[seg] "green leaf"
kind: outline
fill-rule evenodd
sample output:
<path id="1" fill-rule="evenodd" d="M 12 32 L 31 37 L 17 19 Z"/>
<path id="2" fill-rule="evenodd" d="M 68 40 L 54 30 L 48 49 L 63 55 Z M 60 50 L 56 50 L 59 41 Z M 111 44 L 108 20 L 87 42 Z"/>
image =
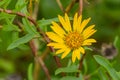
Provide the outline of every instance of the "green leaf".
<path id="1" fill-rule="evenodd" d="M 101 56 L 97 55 L 94 56 L 94 57 L 97 62 L 98 63 L 106 69 L 109 74 L 112 78 L 114 80 L 120 80 L 120 79 L 117 74 L 115 70 L 111 65 L 108 60 Z"/>
<path id="2" fill-rule="evenodd" d="M 34 27 L 32 26 L 31 25 L 29 21 L 27 20 L 29 19 L 23 18 L 23 22 L 25 30 L 29 33 L 33 34 L 37 34 L 37 33 Z"/>
<path id="3" fill-rule="evenodd" d="M 35 35 L 31 34 L 28 34 L 18 39 L 9 45 L 7 49 L 8 50 L 15 48 L 20 45 L 26 43 L 32 39 Z"/>
<path id="4" fill-rule="evenodd" d="M 17 0 L 17 2 L 15 6 L 15 11 L 17 11 L 21 12 L 25 14 L 28 14 L 27 7 L 27 2 L 24 0 Z"/>
<path id="5" fill-rule="evenodd" d="M 82 79 L 72 76 L 66 76 L 60 79 L 61 80 L 80 80 Z"/>
<path id="6" fill-rule="evenodd" d="M 12 0 L 2 0 L 1 2 L 0 0 L 0 5 L 2 8 L 6 8 L 9 4 L 11 1 Z"/>
<path id="7" fill-rule="evenodd" d="M 7 17 L 6 22 L 8 23 L 4 25 L 3 30 L 6 31 L 14 31 L 12 30 L 17 31 L 19 32 L 21 30 L 18 28 L 19 27 L 11 23 L 13 21 L 10 21 Z"/>
<path id="8" fill-rule="evenodd" d="M 33 71 L 33 64 L 31 64 L 33 63 L 29 64 L 28 71 L 27 75 L 28 73 L 28 80 L 33 80 L 33 73 L 32 75 Z"/>
<path id="9" fill-rule="evenodd" d="M 72 73 L 73 72 L 79 72 L 79 70 L 78 70 L 76 65 L 74 65 L 67 67 L 59 68 L 55 71 L 55 75 L 56 75 L 62 72 Z"/>
<path id="10" fill-rule="evenodd" d="M 98 71 L 98 73 L 100 74 L 99 77 L 100 75 L 100 80 L 109 80 L 107 75 L 105 71 L 101 66 L 99 70 Z"/>
<path id="11" fill-rule="evenodd" d="M 113 43 L 115 47 L 119 47 L 120 40 L 118 36 L 116 36 L 114 42 Z"/>
<path id="12" fill-rule="evenodd" d="M 119 77 L 120 79 L 120 72 L 117 72 L 117 74 Z"/>

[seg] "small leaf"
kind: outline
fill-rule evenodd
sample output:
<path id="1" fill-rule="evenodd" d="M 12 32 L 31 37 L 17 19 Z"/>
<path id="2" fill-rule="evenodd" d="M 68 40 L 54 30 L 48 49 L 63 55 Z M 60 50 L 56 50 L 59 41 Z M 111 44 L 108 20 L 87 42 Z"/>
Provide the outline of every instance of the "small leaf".
<path id="1" fill-rule="evenodd" d="M 32 39 L 35 35 L 31 34 L 29 34 L 25 35 L 25 36 L 18 39 L 9 45 L 7 49 L 8 50 L 15 48 L 20 45 L 26 43 Z"/>
<path id="2" fill-rule="evenodd" d="M 28 80 L 33 80 L 33 76 L 32 72 L 33 74 L 32 68 L 33 70 L 33 64 L 31 64 L 33 63 L 29 64 L 28 71 L 27 75 L 28 73 Z"/>
<path id="3" fill-rule="evenodd" d="M 111 65 L 108 60 L 101 56 L 97 55 L 94 56 L 94 57 L 97 62 L 98 63 L 106 69 L 109 74 L 112 78 L 114 80 L 120 80 L 120 79 L 117 74 L 115 70 Z"/>
<path id="4" fill-rule="evenodd" d="M 56 75 L 62 72 L 72 73 L 73 72 L 79 72 L 79 70 L 78 70 L 76 65 L 74 65 L 67 67 L 59 68 L 55 71 L 55 75 Z"/>

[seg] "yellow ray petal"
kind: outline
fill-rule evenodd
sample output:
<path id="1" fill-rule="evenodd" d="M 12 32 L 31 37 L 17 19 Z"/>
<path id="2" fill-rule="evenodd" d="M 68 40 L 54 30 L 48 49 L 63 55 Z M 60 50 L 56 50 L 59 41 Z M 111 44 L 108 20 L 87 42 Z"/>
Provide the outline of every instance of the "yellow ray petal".
<path id="1" fill-rule="evenodd" d="M 78 26 L 77 23 L 78 14 L 77 12 L 74 16 L 73 23 L 73 30 L 76 31 Z"/>
<path id="2" fill-rule="evenodd" d="M 96 32 L 97 31 L 93 29 L 91 30 L 85 34 L 83 34 L 85 40 L 86 39 L 88 38 Z"/>
<path id="3" fill-rule="evenodd" d="M 59 36 L 64 37 L 65 32 L 56 22 L 52 22 L 53 26 L 51 26 L 52 30 L 59 35 Z"/>
<path id="4" fill-rule="evenodd" d="M 64 42 L 62 38 L 58 37 L 60 36 L 52 32 L 46 32 L 47 36 L 52 40 L 56 42 L 63 43 Z"/>
<path id="5" fill-rule="evenodd" d="M 91 45 L 93 44 L 91 43 L 83 43 L 82 46 Z"/>
<path id="6" fill-rule="evenodd" d="M 59 20 L 65 30 L 68 32 L 70 31 L 69 28 L 66 23 L 62 16 L 58 15 Z"/>
<path id="7" fill-rule="evenodd" d="M 83 43 L 82 45 L 91 45 L 91 44 L 96 42 L 96 40 L 94 39 L 86 39 Z"/>
<path id="8" fill-rule="evenodd" d="M 76 59 L 76 50 L 73 50 L 72 55 L 72 62 L 74 63 Z"/>
<path id="9" fill-rule="evenodd" d="M 52 43 L 47 44 L 47 46 L 51 46 L 55 48 L 56 49 L 63 48 L 67 47 L 63 44 L 61 43 L 56 43 L 50 42 Z"/>
<path id="10" fill-rule="evenodd" d="M 80 32 L 82 19 L 82 15 L 81 14 L 78 18 L 77 23 L 77 31 Z"/>
<path id="11" fill-rule="evenodd" d="M 58 50 L 57 49 L 56 54 L 60 54 L 66 51 L 64 50 L 67 48 L 62 48 Z"/>
<path id="12" fill-rule="evenodd" d="M 85 52 L 84 48 L 82 47 L 79 48 L 79 49 L 82 54 L 86 53 Z"/>
<path id="13" fill-rule="evenodd" d="M 90 31 L 92 31 L 90 30 L 96 26 L 94 25 L 92 25 L 90 26 L 83 31 L 83 35 L 88 33 Z"/>
<path id="14" fill-rule="evenodd" d="M 78 60 L 80 60 L 80 56 L 81 52 L 80 54 L 81 50 L 80 47 L 77 51 L 76 55 L 77 55 Z M 84 53 L 85 53 L 85 52 L 84 51 Z"/>
<path id="15" fill-rule="evenodd" d="M 67 14 L 65 12 L 65 20 L 68 27 L 69 31 L 71 31 L 71 26 L 69 18 Z"/>
<path id="16" fill-rule="evenodd" d="M 81 49 L 79 48 L 80 49 L 76 49 L 75 54 L 76 52 L 76 57 L 77 57 L 79 61 L 80 59 L 80 55 Z"/>
<path id="17" fill-rule="evenodd" d="M 85 19 L 81 24 L 79 28 L 79 32 L 81 33 L 90 20 L 92 18 L 87 18 L 89 19 Z"/>
<path id="18" fill-rule="evenodd" d="M 61 57 L 62 59 L 66 57 L 69 53 L 71 50 L 68 48 L 67 47 L 64 53 L 63 53 Z"/>

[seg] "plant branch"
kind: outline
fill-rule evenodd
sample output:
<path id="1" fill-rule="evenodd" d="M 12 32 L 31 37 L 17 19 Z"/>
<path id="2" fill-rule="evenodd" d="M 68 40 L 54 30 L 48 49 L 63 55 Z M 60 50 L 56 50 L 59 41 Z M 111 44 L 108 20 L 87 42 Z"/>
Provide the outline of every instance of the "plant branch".
<path id="1" fill-rule="evenodd" d="M 34 56 L 36 61 L 38 61 L 45 73 L 48 80 L 51 80 L 49 72 L 42 59 L 42 58 L 37 56 L 38 49 L 37 48 L 35 45 L 33 40 L 30 41 L 30 46 L 32 50 L 33 54 L 36 54 Z"/>
<path id="2" fill-rule="evenodd" d="M 61 2 L 59 1 L 61 0 L 56 0 L 56 1 L 62 12 L 66 12 L 65 11 L 63 7 Z"/>
<path id="3" fill-rule="evenodd" d="M 34 24 L 37 30 L 40 34 L 45 40 L 48 44 L 50 41 L 50 40 L 47 36 L 39 27 L 36 21 L 31 17 L 24 14 L 20 12 L 14 12 L 11 10 L 5 10 L 1 8 L 0 7 L 0 12 L 4 12 L 8 14 L 19 15 L 17 16 L 25 17 L 31 22 Z M 54 58 L 58 67 L 61 67 L 61 64 L 59 58 L 56 56 L 54 56 Z M 51 51 L 51 52 L 55 52 L 55 50 L 51 47 L 49 47 Z M 37 54 L 32 54 L 35 55 Z"/>
<path id="4" fill-rule="evenodd" d="M 70 13 L 69 12 L 74 5 L 77 1 L 78 0 L 72 0 L 72 1 L 67 7 L 65 10 L 66 13 Z"/>
<path id="5" fill-rule="evenodd" d="M 79 0 L 79 15 L 82 15 L 83 7 L 83 0 Z"/>

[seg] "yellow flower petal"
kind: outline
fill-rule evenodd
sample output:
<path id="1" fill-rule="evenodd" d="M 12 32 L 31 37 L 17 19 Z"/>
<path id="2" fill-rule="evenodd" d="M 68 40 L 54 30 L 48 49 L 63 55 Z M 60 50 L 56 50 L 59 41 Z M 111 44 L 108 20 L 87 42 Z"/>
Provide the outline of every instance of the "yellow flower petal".
<path id="1" fill-rule="evenodd" d="M 47 44 L 47 46 L 51 46 L 55 48 L 56 49 L 63 48 L 67 47 L 63 44 L 61 43 L 56 43 L 50 42 L 52 43 Z"/>
<path id="2" fill-rule="evenodd" d="M 84 48 L 82 47 L 79 48 L 79 49 L 82 54 L 86 53 L 85 52 Z"/>
<path id="3" fill-rule="evenodd" d="M 76 31 L 78 26 L 77 23 L 78 18 L 77 20 L 78 17 L 78 13 L 77 12 L 74 16 L 73 23 L 73 30 Z"/>
<path id="4" fill-rule="evenodd" d="M 62 16 L 58 15 L 59 20 L 65 30 L 68 32 L 71 31 L 68 29 L 70 29 L 68 25 L 67 27 L 68 23 L 67 25 L 66 22 L 63 18 Z"/>
<path id="5" fill-rule="evenodd" d="M 83 34 L 85 40 L 86 39 L 88 38 L 96 32 L 97 31 L 93 29 L 89 31 L 85 34 Z"/>
<path id="6" fill-rule="evenodd" d="M 82 16 L 81 14 L 78 18 L 77 23 L 77 31 L 80 32 L 81 28 Z"/>
<path id="7" fill-rule="evenodd" d="M 92 18 L 87 18 L 89 19 L 84 20 L 81 24 L 79 28 L 79 32 L 81 33 L 90 20 Z"/>
<path id="8" fill-rule="evenodd" d="M 74 63 L 76 59 L 76 50 L 74 50 L 72 54 L 72 62 Z"/>
<path id="9" fill-rule="evenodd" d="M 52 30 L 59 35 L 59 36 L 64 37 L 65 32 L 57 23 L 53 22 L 52 21 L 53 26 L 51 26 Z"/>
<path id="10" fill-rule="evenodd" d="M 71 26 L 69 18 L 67 14 L 65 12 L 65 20 L 68 27 L 69 31 L 71 31 Z"/>
<path id="11" fill-rule="evenodd" d="M 79 61 L 80 59 L 80 55 L 81 49 L 80 48 L 75 50 L 77 51 L 74 53 L 76 53 L 76 57 L 77 57 Z"/>
<path id="12" fill-rule="evenodd" d="M 47 36 L 52 40 L 56 42 L 63 43 L 64 42 L 62 38 L 58 37 L 60 36 L 52 32 L 46 32 Z"/>
<path id="13" fill-rule="evenodd" d="M 62 59 L 66 57 L 69 53 L 71 50 L 68 48 L 67 48 L 64 53 L 63 53 L 61 57 Z"/>
<path id="14" fill-rule="evenodd" d="M 82 45 L 91 45 L 91 44 L 96 42 L 96 40 L 94 39 L 88 39 L 84 41 Z"/>
<path id="15" fill-rule="evenodd" d="M 95 27 L 95 25 L 94 25 L 92 25 L 90 26 L 83 31 L 83 35 L 86 34 L 90 33 L 88 32 L 92 30 L 91 29 Z"/>
<path id="16" fill-rule="evenodd" d="M 60 54 L 66 51 L 64 50 L 67 48 L 63 48 L 58 50 L 57 49 L 56 54 Z"/>

